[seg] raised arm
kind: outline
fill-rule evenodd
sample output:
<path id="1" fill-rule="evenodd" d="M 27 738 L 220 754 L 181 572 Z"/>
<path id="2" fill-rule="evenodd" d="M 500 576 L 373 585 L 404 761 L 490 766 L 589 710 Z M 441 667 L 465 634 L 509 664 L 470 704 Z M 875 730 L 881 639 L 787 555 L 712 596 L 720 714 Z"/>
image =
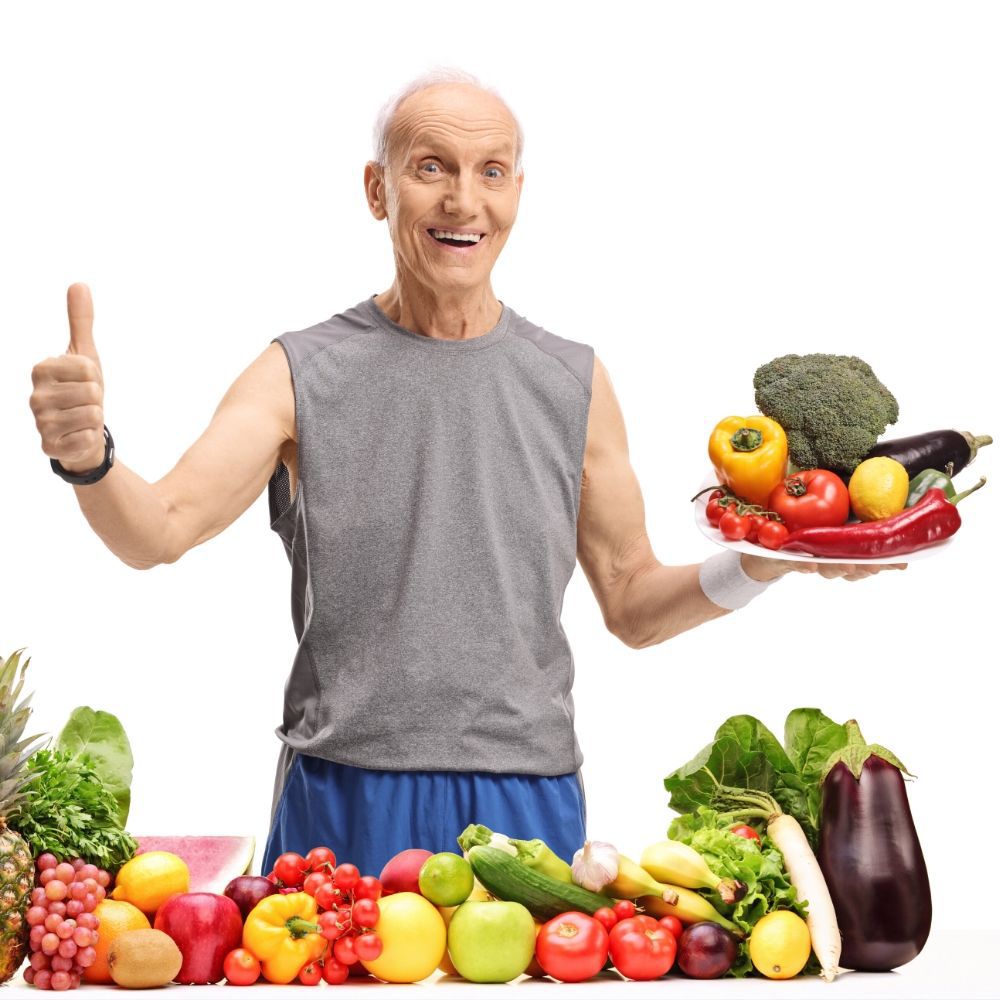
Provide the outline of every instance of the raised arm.
<path id="1" fill-rule="evenodd" d="M 605 367 L 595 356 L 587 442 L 585 450 L 578 530 L 577 557 L 593 590 L 608 629 L 630 647 L 638 649 L 658 643 L 698 625 L 728 613 L 707 598 L 699 585 L 699 564 L 665 567 L 654 555 L 646 530 L 644 505 L 638 480 L 630 464 L 624 420 Z"/>
<path id="2" fill-rule="evenodd" d="M 236 379 L 217 408 L 208 427 L 164 478 L 149 484 L 117 458 L 111 470 L 97 483 L 72 487 L 87 521 L 110 550 L 128 565 L 140 570 L 175 561 L 191 548 L 215 536 L 240 516 L 262 492 L 284 449 L 294 440 L 294 396 L 287 361 L 279 344 L 273 343 Z M 32 370 L 33 390 L 30 400 L 44 452 L 75 473 L 98 466 L 103 455 L 103 376 L 92 335 L 93 312 L 89 290 L 80 284 L 71 286 L 68 295 L 71 336 L 67 354 L 42 361 Z"/>

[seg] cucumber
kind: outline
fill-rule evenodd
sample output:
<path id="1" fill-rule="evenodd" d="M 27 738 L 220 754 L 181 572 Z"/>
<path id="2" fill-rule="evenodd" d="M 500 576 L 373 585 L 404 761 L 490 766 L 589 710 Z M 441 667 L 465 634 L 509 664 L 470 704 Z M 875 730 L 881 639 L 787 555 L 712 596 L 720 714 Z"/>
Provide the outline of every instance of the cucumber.
<path id="1" fill-rule="evenodd" d="M 590 915 L 602 907 L 613 906 L 614 900 L 606 896 L 588 891 L 572 883 L 563 882 L 527 866 L 504 851 L 484 846 L 475 846 L 467 853 L 475 876 L 491 894 L 502 900 L 521 903 L 539 920 L 548 920 L 568 911 L 580 911 Z"/>

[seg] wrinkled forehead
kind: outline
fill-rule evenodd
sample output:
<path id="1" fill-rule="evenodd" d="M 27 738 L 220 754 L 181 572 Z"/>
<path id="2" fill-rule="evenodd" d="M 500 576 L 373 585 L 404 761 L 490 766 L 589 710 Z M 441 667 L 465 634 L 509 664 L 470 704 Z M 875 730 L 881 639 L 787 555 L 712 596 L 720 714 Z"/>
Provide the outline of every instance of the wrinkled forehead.
<path id="1" fill-rule="evenodd" d="M 516 124 L 505 104 L 498 98 L 473 86 L 449 84 L 427 88 L 411 95 L 402 102 L 393 117 L 389 140 L 390 157 L 404 159 L 419 145 L 439 145 L 456 151 L 494 153 L 502 150 L 513 165 L 517 139 Z"/>

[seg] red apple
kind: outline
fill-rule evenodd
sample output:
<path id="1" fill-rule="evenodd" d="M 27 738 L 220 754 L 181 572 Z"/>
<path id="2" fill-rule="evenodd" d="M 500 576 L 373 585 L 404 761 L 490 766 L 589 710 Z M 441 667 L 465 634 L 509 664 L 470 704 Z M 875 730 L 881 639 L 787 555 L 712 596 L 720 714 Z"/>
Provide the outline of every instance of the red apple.
<path id="1" fill-rule="evenodd" d="M 182 984 L 212 984 L 224 978 L 223 961 L 230 951 L 241 946 L 243 922 L 238 905 L 228 897 L 211 893 L 186 893 L 173 896 L 158 909 L 153 927 L 164 932 L 174 940 L 181 952 L 184 961 L 174 980 Z"/>
<path id="2" fill-rule="evenodd" d="M 382 887 L 382 896 L 400 892 L 411 892 L 420 894 L 418 880 L 419 872 L 425 861 L 432 856 L 432 852 L 426 850 L 413 848 L 402 851 L 389 860 L 384 867 L 379 877 Z"/>

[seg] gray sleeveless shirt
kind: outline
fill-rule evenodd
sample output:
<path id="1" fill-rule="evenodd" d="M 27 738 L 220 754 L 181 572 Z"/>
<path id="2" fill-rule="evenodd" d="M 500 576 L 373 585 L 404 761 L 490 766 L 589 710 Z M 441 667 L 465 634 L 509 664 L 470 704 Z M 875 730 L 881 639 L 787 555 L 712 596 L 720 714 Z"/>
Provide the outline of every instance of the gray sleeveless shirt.
<path id="1" fill-rule="evenodd" d="M 573 724 L 573 659 L 560 619 L 564 592 L 575 566 L 577 521 L 593 367 L 593 348 L 553 335 L 504 306 L 498 324 L 486 334 L 464 340 L 440 340 L 417 334 L 389 320 L 370 298 L 316 326 L 275 337 L 286 353 L 294 386 L 299 484 L 290 498 L 288 471 L 280 462 L 268 485 L 272 529 L 281 537 L 292 566 L 292 615 L 298 646 L 286 687 L 283 724 L 276 734 L 292 750 L 345 764 L 376 769 L 481 771 L 551 775 L 573 772 L 583 763 Z"/>

